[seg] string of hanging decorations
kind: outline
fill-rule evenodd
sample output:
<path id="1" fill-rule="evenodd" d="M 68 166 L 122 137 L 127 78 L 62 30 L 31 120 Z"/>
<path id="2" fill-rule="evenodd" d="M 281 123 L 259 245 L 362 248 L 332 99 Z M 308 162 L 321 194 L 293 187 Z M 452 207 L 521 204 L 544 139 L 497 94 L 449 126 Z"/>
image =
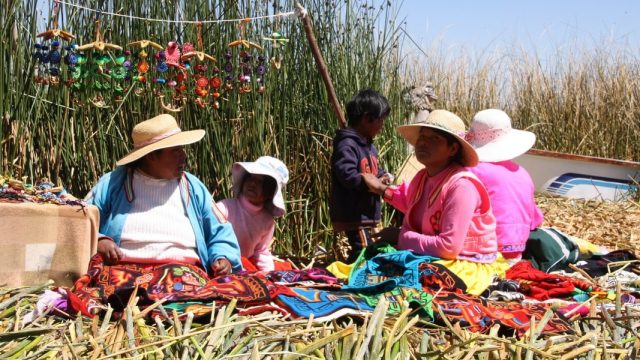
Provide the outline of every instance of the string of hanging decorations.
<path id="1" fill-rule="evenodd" d="M 182 20 L 160 19 L 149 18 L 109 12 L 99 10 L 79 5 L 61 0 L 55 0 L 53 2 L 77 8 L 87 11 L 98 13 L 100 14 L 114 16 L 150 22 L 184 23 L 193 24 L 204 23 L 202 24 L 213 23 L 236 22 L 258 20 L 282 17 L 286 17 L 298 14 L 298 10 L 282 13 L 281 12 L 273 14 L 237 19 L 228 19 L 206 20 Z"/>
<path id="2" fill-rule="evenodd" d="M 53 27 L 35 36 L 43 40 L 36 44 L 33 56 L 36 61 L 34 79 L 36 83 L 51 87 L 65 85 L 73 92 L 85 94 L 91 104 L 98 107 L 111 107 L 113 102 L 123 102 L 130 94 L 141 96 L 149 91 L 160 100 L 160 104 L 166 111 L 180 112 L 186 104 L 192 103 L 201 108 L 220 109 L 220 99 L 229 99 L 230 95 L 265 92 L 267 71 L 281 69 L 282 58 L 277 49 L 290 41 L 277 30 L 280 18 L 293 15 L 304 16 L 304 9 L 283 13 L 235 19 L 204 20 L 200 21 L 184 20 L 152 19 L 101 11 L 61 0 L 55 0 L 51 17 Z M 94 41 L 83 44 L 72 43 L 76 36 L 65 30 L 58 28 L 58 14 L 62 5 L 74 7 L 104 15 L 119 16 L 137 20 L 194 24 L 197 28 L 195 45 L 189 42 L 180 44 L 176 41 L 169 41 L 165 46 L 148 39 L 136 40 L 128 43 L 125 47 L 105 41 L 102 32 L 100 19 L 96 20 Z M 220 22 L 238 22 L 239 38 L 227 44 L 225 53 L 220 61 L 212 54 L 207 53 L 202 41 L 202 24 Z M 271 57 L 267 57 L 263 46 L 245 37 L 245 28 L 252 20 L 275 18 L 276 30 L 261 39 L 271 47 Z M 74 105 L 82 106 L 78 97 L 74 97 Z"/>

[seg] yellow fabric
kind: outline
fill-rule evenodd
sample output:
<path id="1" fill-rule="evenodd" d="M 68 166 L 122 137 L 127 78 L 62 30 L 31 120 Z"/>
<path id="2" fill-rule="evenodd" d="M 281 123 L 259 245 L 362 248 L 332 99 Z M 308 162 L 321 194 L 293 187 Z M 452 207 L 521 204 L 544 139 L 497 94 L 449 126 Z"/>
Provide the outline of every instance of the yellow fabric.
<path id="1" fill-rule="evenodd" d="M 336 278 L 345 280 L 348 279 L 350 273 L 352 268 L 353 268 L 353 264 L 347 264 L 340 261 L 335 261 L 326 268 L 327 270 L 333 274 Z"/>
<path id="2" fill-rule="evenodd" d="M 498 259 L 493 263 L 479 263 L 463 260 L 439 260 L 434 262 L 444 265 L 446 267 L 464 281 L 467 286 L 467 291 L 465 292 L 475 295 L 479 295 L 491 284 L 492 280 L 495 276 L 502 276 L 510 266 L 506 260 L 498 253 Z"/>
<path id="3" fill-rule="evenodd" d="M 595 254 L 601 254 L 603 248 L 588 241 L 574 236 L 570 236 L 570 239 L 574 241 L 577 245 L 579 249 L 580 257 L 583 258 L 588 258 Z"/>

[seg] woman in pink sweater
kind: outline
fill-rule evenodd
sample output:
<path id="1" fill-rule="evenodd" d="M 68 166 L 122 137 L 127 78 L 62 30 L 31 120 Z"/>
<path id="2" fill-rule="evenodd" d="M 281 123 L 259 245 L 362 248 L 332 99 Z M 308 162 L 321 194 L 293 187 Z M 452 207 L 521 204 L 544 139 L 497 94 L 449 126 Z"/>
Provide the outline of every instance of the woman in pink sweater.
<path id="1" fill-rule="evenodd" d="M 479 160 L 472 146 L 464 140 L 465 126 L 462 120 L 454 114 L 445 110 L 436 110 L 430 113 L 422 111 L 417 114 L 413 124 L 398 127 L 398 131 L 415 149 L 416 159 L 425 166 L 416 175 L 408 186 L 404 183 L 399 186 L 387 186 L 374 177 L 362 174 L 371 191 L 384 195 L 385 200 L 405 214 L 397 244 L 397 248 L 442 258 L 440 262 L 466 282 L 468 293 L 479 294 L 490 284 L 492 278 L 506 270 L 506 262 L 498 261 L 495 222 L 487 192 L 476 176 L 465 170 L 464 166 L 475 166 Z"/>
<path id="2" fill-rule="evenodd" d="M 270 250 L 275 228 L 275 218 L 285 215 L 285 206 L 282 193 L 282 187 L 288 182 L 289 174 L 286 165 L 279 160 L 269 156 L 259 157 L 255 162 L 238 162 L 233 165 L 232 172 L 234 198 L 224 199 L 216 204 L 221 213 L 232 225 L 239 244 L 245 267 L 253 265 L 260 271 L 274 271 L 274 260 Z M 246 264 L 245 257 L 251 264 Z"/>
<path id="3" fill-rule="evenodd" d="M 480 163 L 476 166 L 468 169 L 484 183 L 489 195 L 497 224 L 496 230 L 498 243 L 498 249 L 509 262 L 516 262 L 520 259 L 525 248 L 530 232 L 540 226 L 543 221 L 543 214 L 537 206 L 534 197 L 534 185 L 530 175 L 526 170 L 511 160 L 528 151 L 535 144 L 536 136 L 532 132 L 513 129 L 510 117 L 503 111 L 495 109 L 488 109 L 479 112 L 475 115 L 466 138 L 476 150 Z"/>

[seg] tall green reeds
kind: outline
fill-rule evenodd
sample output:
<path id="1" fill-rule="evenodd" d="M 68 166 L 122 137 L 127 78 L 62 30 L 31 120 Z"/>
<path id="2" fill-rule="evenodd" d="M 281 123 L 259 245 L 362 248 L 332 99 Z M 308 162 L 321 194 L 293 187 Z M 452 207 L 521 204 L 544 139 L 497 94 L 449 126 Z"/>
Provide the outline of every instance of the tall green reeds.
<path id="1" fill-rule="evenodd" d="M 316 245 L 331 247 L 333 240 L 328 218 L 329 168 L 332 135 L 338 126 L 299 19 L 292 16 L 287 18 L 255 20 L 246 24 L 243 35 L 237 21 L 215 24 L 205 23 L 202 27 L 203 51 L 215 56 L 221 68 L 227 44 L 242 37 L 267 47 L 270 55 L 282 56 L 282 68 L 267 72 L 265 93 L 222 95 L 219 111 L 210 107 L 202 109 L 191 102 L 175 115 L 183 129 L 203 128 L 208 132 L 204 140 L 188 147 L 189 171 L 200 177 L 214 194 L 215 200 L 231 196 L 231 167 L 234 161 L 251 161 L 264 154 L 281 158 L 289 167 L 291 178 L 285 190 L 289 213 L 278 224 L 276 251 L 306 257 L 315 251 Z M 94 90 L 72 91 L 64 85 L 41 85 L 34 82 L 36 33 L 52 27 L 50 15 L 54 3 L 43 1 L 2 0 L 4 14 L 1 19 L 0 70 L 1 157 L 2 171 L 17 176 L 28 175 L 32 181 L 46 176 L 65 185 L 74 195 L 83 196 L 102 174 L 114 168 L 114 163 L 130 149 L 130 132 L 134 124 L 163 112 L 158 99 L 149 85 L 137 85 L 145 90 L 140 93 L 124 90 L 120 100 L 107 99 L 107 108 L 96 107 L 89 102 L 99 93 Z M 338 97 L 344 103 L 361 88 L 370 87 L 390 94 L 394 108 L 399 108 L 399 82 L 397 47 L 398 35 L 391 5 L 373 6 L 371 1 L 301 1 L 312 20 L 320 48 L 331 73 Z M 209 1 L 92 0 L 72 3 L 104 11 L 100 14 L 66 5 L 60 13 L 59 26 L 78 36 L 74 43 L 85 44 L 94 41 L 95 21 L 99 19 L 105 41 L 123 46 L 132 41 L 149 39 L 166 46 L 168 41 L 189 42 L 197 46 L 197 25 L 151 22 L 112 16 L 108 12 L 158 19 L 187 20 L 240 19 L 295 10 L 294 1 L 223 0 Z M 401 161 L 402 144 L 391 131 L 396 118 L 392 118 L 380 141 L 387 167 L 393 168 Z M 290 41 L 276 50 L 261 39 L 275 30 Z M 239 48 L 233 48 L 234 57 L 238 57 Z"/>
<path id="2" fill-rule="evenodd" d="M 376 140 L 384 167 L 395 171 L 406 155 L 405 144 L 393 130 L 395 126 L 408 121 L 400 92 L 405 86 L 431 81 L 439 98 L 436 106 L 454 111 L 468 121 L 476 111 L 490 107 L 501 107 L 511 114 L 516 127 L 530 129 L 538 135 L 537 148 L 640 161 L 640 111 L 638 107 L 640 80 L 637 54 L 625 47 L 606 45 L 601 49 L 564 51 L 547 59 L 514 48 L 502 53 L 487 52 L 479 56 L 434 45 L 425 56 L 407 55 L 412 45 L 404 43 L 394 15 L 398 3 L 358 0 L 310 0 L 302 2 L 313 22 L 316 37 L 343 106 L 359 88 L 377 88 L 389 97 L 393 110 L 382 134 Z M 279 156 L 289 167 L 291 179 L 285 190 L 289 213 L 278 224 L 276 252 L 308 257 L 319 245 L 329 249 L 333 243 L 327 205 L 330 184 L 329 163 L 332 136 L 338 125 L 298 18 L 290 17 L 278 20 L 264 19 L 246 23 L 245 38 L 269 47 L 269 55 L 282 56 L 282 69 L 268 72 L 265 92 L 223 97 L 219 111 L 189 103 L 176 116 L 184 129 L 203 128 L 208 132 L 204 140 L 189 147 L 189 170 L 204 180 L 217 200 L 230 195 L 232 162 L 253 160 L 262 155 Z M 49 17 L 53 4 L 46 1 L 1 0 L 3 15 L 0 19 L 0 160 L 3 172 L 16 176 L 29 175 L 32 181 L 46 176 L 65 185 L 72 193 L 81 196 L 130 149 L 129 133 L 135 123 L 165 111 L 148 85 L 142 93 L 123 91 L 121 101 L 110 100 L 106 109 L 89 104 L 96 91 L 73 92 L 63 85 L 45 86 L 33 82 L 35 34 L 51 26 Z M 103 11 L 158 19 L 189 20 L 238 19 L 294 10 L 294 1 L 225 0 L 209 1 L 94 0 L 76 3 Z M 165 45 L 169 41 L 197 43 L 197 25 L 150 22 L 106 15 L 68 6 L 60 13 L 59 26 L 76 34 L 78 45 L 94 41 L 95 20 L 101 20 L 102 31 L 107 41 L 122 45 L 135 40 L 150 39 Z M 217 56 L 220 66 L 228 43 L 240 37 L 239 22 L 202 25 L 204 51 Z M 262 38 L 278 30 L 290 42 L 274 51 Z"/>

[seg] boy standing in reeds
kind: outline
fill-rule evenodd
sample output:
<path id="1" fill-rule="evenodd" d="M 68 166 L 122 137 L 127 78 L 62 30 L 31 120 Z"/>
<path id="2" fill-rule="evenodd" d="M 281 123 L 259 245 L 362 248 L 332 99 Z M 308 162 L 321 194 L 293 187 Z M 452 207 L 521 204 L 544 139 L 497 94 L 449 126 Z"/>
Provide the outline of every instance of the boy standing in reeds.
<path id="1" fill-rule="evenodd" d="M 344 232 L 348 239 L 351 249 L 346 263 L 352 263 L 356 260 L 362 249 L 372 242 L 371 237 L 371 231 L 379 222 L 381 218 L 381 197 L 369 191 L 362 179 L 361 173 L 372 173 L 388 184 L 392 181 L 391 175 L 378 166 L 378 151 L 373 143 L 373 139 L 382 129 L 384 120 L 390 112 L 390 106 L 386 98 L 374 90 L 367 89 L 361 91 L 350 100 L 347 106 L 348 128 L 337 130 L 333 143 L 333 152 L 331 162 L 332 185 L 329 205 L 332 224 L 335 232 Z"/>

